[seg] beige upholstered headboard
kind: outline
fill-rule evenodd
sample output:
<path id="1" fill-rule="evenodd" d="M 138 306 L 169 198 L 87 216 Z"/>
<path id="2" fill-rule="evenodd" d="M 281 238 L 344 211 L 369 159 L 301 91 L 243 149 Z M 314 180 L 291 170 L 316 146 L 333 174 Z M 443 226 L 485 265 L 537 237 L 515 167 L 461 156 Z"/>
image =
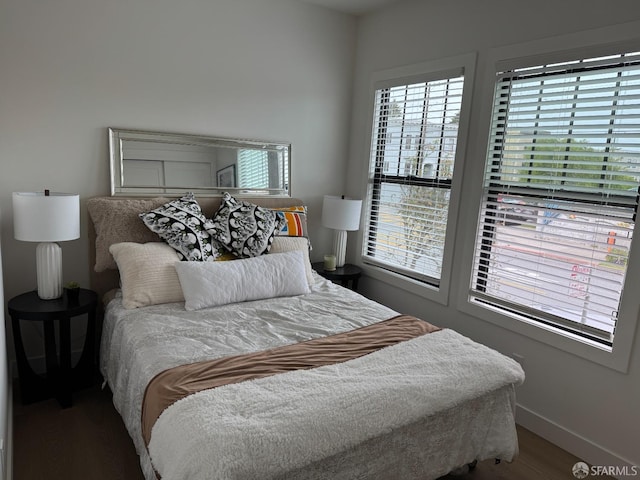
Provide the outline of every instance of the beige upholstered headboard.
<path id="1" fill-rule="evenodd" d="M 95 197 L 88 200 L 87 205 L 89 213 L 89 238 L 90 286 L 101 298 L 106 293 L 115 288 L 119 287 L 119 274 L 114 261 L 108 252 L 110 244 L 126 241 L 142 243 L 160 240 L 158 236 L 147 228 L 138 216 L 139 213 L 158 207 L 172 199 L 161 197 L 148 198 L 132 197 L 119 197 Z M 282 197 L 239 197 L 239 199 L 247 201 L 270 208 L 276 208 L 305 204 L 301 199 Z M 221 197 L 197 197 L 198 202 L 207 218 L 211 218 L 220 205 Z"/>

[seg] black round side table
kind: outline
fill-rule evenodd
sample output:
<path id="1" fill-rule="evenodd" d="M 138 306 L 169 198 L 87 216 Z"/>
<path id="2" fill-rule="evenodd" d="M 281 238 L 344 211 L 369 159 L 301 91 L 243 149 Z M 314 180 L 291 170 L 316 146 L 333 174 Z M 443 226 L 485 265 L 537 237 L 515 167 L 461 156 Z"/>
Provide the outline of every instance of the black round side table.
<path id="1" fill-rule="evenodd" d="M 72 406 L 72 393 L 74 389 L 91 385 L 96 377 L 96 325 L 97 294 L 91 290 L 81 289 L 77 300 L 69 300 L 65 294 L 61 298 L 50 300 L 43 300 L 39 298 L 36 291 L 25 293 L 12 298 L 8 303 L 8 312 L 11 317 L 20 385 L 21 401 L 26 404 L 55 396 L 62 407 L 66 408 Z M 26 355 L 22 338 L 20 321 L 42 321 L 44 329 L 46 375 L 42 376 L 35 373 L 29 363 Z M 70 322 L 72 317 L 87 314 L 87 327 L 83 350 L 80 359 L 74 368 L 71 364 Z M 58 358 L 56 346 L 55 321 L 59 323 L 60 353 Z"/>
<path id="2" fill-rule="evenodd" d="M 332 271 L 328 271 L 324 269 L 324 262 L 316 262 L 312 264 L 312 268 L 320 275 L 329 280 L 339 282 L 341 285 L 356 291 L 358 287 L 358 281 L 362 273 L 362 269 L 356 265 L 346 264 L 341 267 L 336 267 L 336 269 Z"/>

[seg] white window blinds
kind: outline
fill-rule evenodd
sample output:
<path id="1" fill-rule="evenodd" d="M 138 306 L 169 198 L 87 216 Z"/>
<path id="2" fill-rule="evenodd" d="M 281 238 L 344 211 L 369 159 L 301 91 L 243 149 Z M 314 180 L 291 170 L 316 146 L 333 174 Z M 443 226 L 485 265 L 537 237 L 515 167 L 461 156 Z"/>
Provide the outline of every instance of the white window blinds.
<path id="1" fill-rule="evenodd" d="M 238 172 L 238 187 L 243 188 L 272 190 L 275 191 L 282 190 L 289 191 L 289 158 L 288 151 L 282 148 L 275 149 L 262 150 L 252 149 L 242 149 L 238 150 L 237 158 Z"/>
<path id="2" fill-rule="evenodd" d="M 242 149 L 238 151 L 238 183 L 239 188 L 246 188 L 269 189 L 269 159 L 267 151 Z"/>
<path id="3" fill-rule="evenodd" d="M 483 201 L 475 252 L 471 298 L 513 314 L 526 321 L 536 322 L 610 346 L 614 335 L 636 215 L 640 174 L 640 58 L 636 53 L 501 72 L 497 77 L 491 130 L 485 172 Z"/>
<path id="4" fill-rule="evenodd" d="M 375 99 L 370 164 L 370 187 L 368 195 L 369 220 L 364 249 L 364 261 L 438 286 L 441 274 L 446 231 L 464 79 L 460 68 L 454 74 L 428 81 L 380 88 L 375 92 Z"/>

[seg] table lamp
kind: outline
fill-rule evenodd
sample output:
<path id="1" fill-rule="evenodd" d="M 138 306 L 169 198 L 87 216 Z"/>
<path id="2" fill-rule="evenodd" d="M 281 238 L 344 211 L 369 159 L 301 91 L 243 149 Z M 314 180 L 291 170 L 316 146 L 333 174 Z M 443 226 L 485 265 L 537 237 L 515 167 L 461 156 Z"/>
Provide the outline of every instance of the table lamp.
<path id="1" fill-rule="evenodd" d="M 17 240 L 35 242 L 40 242 L 36 249 L 36 259 L 38 294 L 40 298 L 45 300 L 58 298 L 62 296 L 63 289 L 62 280 L 62 251 L 59 245 L 54 242 L 73 240 L 80 237 L 79 195 L 45 191 L 43 192 L 13 192 L 14 236 Z"/>
<path id="2" fill-rule="evenodd" d="M 322 221 L 323 226 L 335 230 L 333 247 L 336 257 L 336 267 L 344 267 L 346 255 L 347 231 L 355 231 L 359 229 L 362 200 L 347 199 L 343 196 L 335 196 L 325 195 L 323 200 Z"/>

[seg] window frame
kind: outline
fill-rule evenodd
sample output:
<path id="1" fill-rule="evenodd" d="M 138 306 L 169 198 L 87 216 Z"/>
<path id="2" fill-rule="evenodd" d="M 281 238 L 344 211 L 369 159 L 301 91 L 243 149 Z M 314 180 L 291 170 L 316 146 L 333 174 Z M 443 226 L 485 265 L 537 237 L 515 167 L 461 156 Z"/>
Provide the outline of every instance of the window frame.
<path id="1" fill-rule="evenodd" d="M 484 87 L 478 127 L 482 129 L 478 144 L 483 146 L 477 149 L 478 158 L 474 159 L 474 171 L 465 170 L 465 175 L 473 177 L 476 207 L 473 232 L 470 225 L 463 253 L 460 259 L 463 280 L 458 291 L 458 307 L 462 312 L 604 366 L 622 372 L 627 372 L 633 347 L 638 320 L 638 303 L 636 299 L 640 296 L 640 239 L 632 243 L 624 289 L 621 298 L 615 335 L 611 349 L 598 343 L 538 322 L 533 322 L 520 315 L 510 314 L 503 309 L 497 308 L 472 298 L 470 291 L 474 282 L 473 260 L 476 246 L 476 237 L 480 223 L 486 155 L 489 142 L 496 76 L 498 72 L 517 68 L 562 62 L 583 58 L 592 58 L 622 53 L 626 51 L 640 51 L 640 39 L 631 39 L 614 43 L 584 45 L 584 38 L 570 36 L 561 41 L 556 38 L 553 42 L 548 39 L 489 50 L 488 67 L 485 72 Z M 635 235 L 640 234 L 640 228 L 637 221 L 634 230 Z M 566 45 L 564 49 L 558 51 L 557 44 Z"/>
<path id="2" fill-rule="evenodd" d="M 468 135 L 472 94 L 475 80 L 476 52 L 376 72 L 372 75 L 368 98 L 369 110 L 366 141 L 366 159 L 367 174 L 364 180 L 363 191 L 366 192 L 362 228 L 358 236 L 360 254 L 359 263 L 368 276 L 444 305 L 448 304 L 453 262 L 455 232 L 459 211 L 461 186 Z M 371 199 L 373 184 L 373 170 L 370 165 L 372 138 L 374 132 L 376 91 L 382 88 L 430 81 L 461 76 L 461 72 L 464 77 L 463 84 L 463 91 L 458 128 L 457 144 L 452 178 L 446 188 L 450 190 L 449 212 L 445 234 L 445 243 L 439 285 L 435 286 L 424 281 L 389 269 L 378 263 L 371 261 L 366 254 L 371 214 Z M 420 183 L 428 183 L 433 181 L 429 180 Z"/>

